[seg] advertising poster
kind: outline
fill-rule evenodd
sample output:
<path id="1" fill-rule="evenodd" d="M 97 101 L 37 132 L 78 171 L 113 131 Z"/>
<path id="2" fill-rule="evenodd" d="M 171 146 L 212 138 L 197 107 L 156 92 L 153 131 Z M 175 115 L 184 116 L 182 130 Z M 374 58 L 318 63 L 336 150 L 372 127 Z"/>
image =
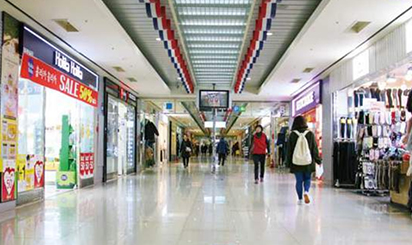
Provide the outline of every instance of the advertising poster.
<path id="1" fill-rule="evenodd" d="M 16 159 L 17 149 L 17 121 L 14 119 L 7 119 L 3 118 L 1 122 L 1 137 L 2 141 L 1 154 L 3 159 Z"/>
<path id="2" fill-rule="evenodd" d="M 34 188 L 39 188 L 44 187 L 45 177 L 45 165 L 42 156 L 33 156 L 30 160 L 31 164 L 33 164 L 34 168 Z"/>
<path id="3" fill-rule="evenodd" d="M 41 156 L 32 155 L 18 154 L 17 159 L 17 173 L 18 193 L 31 190 L 37 188 L 43 187 L 44 183 L 44 164 Z"/>
<path id="4" fill-rule="evenodd" d="M 94 173 L 94 153 L 80 153 L 80 178 L 83 179 L 92 178 Z"/>
<path id="5" fill-rule="evenodd" d="M 16 175 L 16 168 L 15 164 L 16 164 L 15 160 L 7 160 L 3 159 L 2 180 L 2 190 L 1 197 L 3 202 L 8 201 L 15 200 L 15 193 L 16 187 L 15 189 Z"/>
<path id="6" fill-rule="evenodd" d="M 2 38 L 1 75 L 1 126 L 1 154 L 2 158 L 0 163 L 0 168 L 2 172 L 1 189 L 1 202 L 15 200 L 16 184 L 17 180 L 16 169 L 17 142 L 17 122 L 18 100 L 18 93 L 19 59 L 20 22 L 3 12 L 3 34 Z"/>
<path id="7" fill-rule="evenodd" d="M 3 14 L 3 19 L 4 31 L 2 41 L 2 60 L 1 89 L 1 110 L 2 116 L 13 119 L 17 118 L 18 87 L 19 65 L 19 29 L 20 23 L 16 20 L 7 14 Z"/>

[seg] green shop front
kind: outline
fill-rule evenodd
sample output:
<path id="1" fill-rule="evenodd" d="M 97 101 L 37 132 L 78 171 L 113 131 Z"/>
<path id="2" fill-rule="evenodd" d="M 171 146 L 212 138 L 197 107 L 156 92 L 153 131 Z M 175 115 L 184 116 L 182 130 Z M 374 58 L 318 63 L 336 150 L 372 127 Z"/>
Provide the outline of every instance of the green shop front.
<path id="1" fill-rule="evenodd" d="M 80 188 L 93 184 L 96 152 L 97 122 L 98 75 L 71 57 L 67 53 L 26 26 L 21 28 L 21 57 L 17 99 L 18 109 L 18 147 L 16 159 L 17 175 L 17 204 L 21 204 L 31 201 L 36 198 L 46 197 L 75 188 Z M 37 180 L 41 180 L 39 184 Z"/>

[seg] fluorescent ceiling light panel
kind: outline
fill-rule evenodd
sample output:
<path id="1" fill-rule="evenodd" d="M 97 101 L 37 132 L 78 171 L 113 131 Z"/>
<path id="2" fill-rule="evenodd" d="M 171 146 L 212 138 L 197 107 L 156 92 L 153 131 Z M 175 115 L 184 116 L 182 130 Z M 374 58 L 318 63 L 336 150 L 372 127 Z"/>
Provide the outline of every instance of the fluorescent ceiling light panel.
<path id="1" fill-rule="evenodd" d="M 186 40 L 190 42 L 240 42 L 244 39 L 242 37 L 230 36 L 198 36 L 188 35 L 190 36 L 186 36 Z"/>
<path id="2" fill-rule="evenodd" d="M 203 44 L 199 43 L 189 43 L 188 46 L 190 48 L 226 48 L 239 49 L 240 45 L 239 44 L 225 43 L 207 43 Z"/>
<path id="3" fill-rule="evenodd" d="M 186 27 L 182 29 L 185 34 L 220 34 L 222 35 L 227 34 L 240 35 L 244 34 L 244 28 L 235 27 L 229 28 L 194 28 Z"/>
<path id="4" fill-rule="evenodd" d="M 221 5 L 242 5 L 251 4 L 252 0 L 175 0 L 176 4 L 180 4 L 178 5 L 185 4 L 194 4 Z"/>
<path id="5" fill-rule="evenodd" d="M 178 7 L 178 12 L 180 16 L 243 16 L 247 15 L 247 8 L 238 8 L 234 7 L 230 8 L 222 7 L 201 7 L 203 8 L 195 7 Z"/>
<path id="6" fill-rule="evenodd" d="M 193 49 L 188 52 L 195 54 L 238 54 L 238 50 L 230 50 L 226 49 L 218 50 L 213 50 L 203 49 L 205 50 L 199 49 Z"/>
<path id="7" fill-rule="evenodd" d="M 219 19 L 213 18 L 215 19 L 185 19 L 181 21 L 181 25 L 186 26 L 245 26 L 246 24 L 244 19 Z"/>
<path id="8" fill-rule="evenodd" d="M 234 69 L 214 69 L 202 68 L 199 68 L 195 69 L 195 71 L 196 74 L 203 73 L 212 73 L 216 72 L 227 73 L 233 73 L 234 71 Z"/>
<path id="9" fill-rule="evenodd" d="M 219 65 L 213 64 L 194 64 L 193 67 L 198 68 L 196 67 L 205 68 L 231 68 L 235 67 L 234 65 L 224 64 Z"/>
<path id="10" fill-rule="evenodd" d="M 237 61 L 235 60 L 192 60 L 192 63 L 195 64 L 237 64 Z"/>
<path id="11" fill-rule="evenodd" d="M 215 124 L 216 128 L 226 128 L 226 122 L 224 121 L 216 121 Z M 213 128 L 213 121 L 205 121 L 205 128 Z"/>
<path id="12" fill-rule="evenodd" d="M 190 58 L 194 60 L 197 59 L 211 59 L 228 60 L 237 60 L 238 58 L 238 56 L 234 55 L 223 56 L 221 55 L 195 55 Z"/>

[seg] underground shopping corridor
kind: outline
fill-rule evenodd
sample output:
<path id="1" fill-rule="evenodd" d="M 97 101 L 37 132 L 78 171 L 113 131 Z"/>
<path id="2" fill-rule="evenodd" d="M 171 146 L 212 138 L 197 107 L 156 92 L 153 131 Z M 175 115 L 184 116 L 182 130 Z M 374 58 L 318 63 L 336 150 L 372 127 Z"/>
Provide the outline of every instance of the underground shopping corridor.
<path id="1" fill-rule="evenodd" d="M 182 164 L 176 164 L 153 171 L 149 170 L 140 175 L 132 175 L 100 187 L 83 189 L 68 193 L 64 193 L 20 209 L 9 218 L 4 213 L 0 225 L 2 233 L 1 244 L 108 244 L 128 245 L 137 244 L 195 244 L 199 245 L 208 244 L 285 244 L 289 245 L 330 244 L 384 244 L 410 244 L 410 235 L 412 231 L 412 221 L 408 213 L 380 201 L 345 191 L 324 187 L 320 184 L 313 182 L 313 203 L 309 206 L 297 206 L 292 176 L 278 171 L 269 170 L 263 183 L 258 185 L 253 184 L 253 167 L 242 160 L 229 158 L 226 166 L 217 168 L 215 174 L 210 173 L 210 161 L 200 158 L 191 163 L 188 169 L 183 169 Z"/>
<path id="2" fill-rule="evenodd" d="M 338 245 L 412 245 L 412 0 L 29 0 L 0 0 L 0 245 Z"/>

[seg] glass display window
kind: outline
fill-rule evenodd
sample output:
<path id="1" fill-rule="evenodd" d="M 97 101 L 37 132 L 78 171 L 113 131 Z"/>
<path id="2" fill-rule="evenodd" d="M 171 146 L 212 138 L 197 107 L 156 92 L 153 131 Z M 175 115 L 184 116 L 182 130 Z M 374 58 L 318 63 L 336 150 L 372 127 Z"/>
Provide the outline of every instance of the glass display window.
<path id="1" fill-rule="evenodd" d="M 95 108 L 68 96 L 63 95 L 57 91 L 43 87 L 26 79 L 20 79 L 19 86 L 19 147 L 18 156 L 20 168 L 26 168 L 24 180 L 19 181 L 20 191 L 30 190 L 34 187 L 42 187 L 32 181 L 41 177 L 41 169 L 36 169 L 35 164 L 43 164 L 43 166 L 36 168 L 44 168 L 44 184 L 46 187 L 46 196 L 54 194 L 60 189 L 70 189 L 76 186 L 81 186 L 82 180 L 89 179 L 93 179 L 94 167 L 94 118 Z M 67 154 L 63 154 L 64 146 L 67 146 Z"/>
<path id="2" fill-rule="evenodd" d="M 106 167 L 106 175 L 107 179 L 113 179 L 118 176 L 130 173 L 135 171 L 136 155 L 135 150 L 136 142 L 136 110 L 134 106 L 130 105 L 111 95 L 108 95 L 107 110 L 107 124 Z"/>

